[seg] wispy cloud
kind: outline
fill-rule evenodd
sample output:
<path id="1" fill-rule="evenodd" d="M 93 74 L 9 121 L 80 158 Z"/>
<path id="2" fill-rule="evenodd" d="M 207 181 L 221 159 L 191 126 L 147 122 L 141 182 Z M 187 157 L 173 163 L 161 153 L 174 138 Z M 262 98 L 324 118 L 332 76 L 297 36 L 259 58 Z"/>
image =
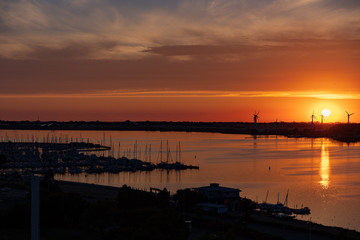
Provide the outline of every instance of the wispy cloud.
<path id="1" fill-rule="evenodd" d="M 256 46 L 273 45 L 283 45 L 277 40 L 282 38 L 299 39 L 317 38 L 322 39 L 359 39 L 360 35 L 359 27 L 360 21 L 359 11 L 360 7 L 359 1 L 349 0 L 344 1 L 306 0 L 297 0 L 291 1 L 283 0 L 261 1 L 240 0 L 201 0 L 196 2 L 187 0 L 175 1 L 138 1 L 99 1 L 95 0 L 67 1 L 21 0 L 5 0 L 0 3 L 0 55 L 5 58 L 41 58 L 38 54 L 39 48 L 55 51 L 62 49 L 67 49 L 71 46 L 78 46 L 81 51 L 75 52 L 78 58 L 101 59 L 112 59 L 139 58 L 145 56 L 149 53 L 142 50 L 149 48 L 176 45 L 214 45 L 243 44 Z M 91 54 L 87 54 L 82 51 L 81 45 L 92 47 Z M 103 45 L 104 41 L 114 43 L 111 47 Z"/>
<path id="2" fill-rule="evenodd" d="M 158 90 L 148 91 L 150 90 L 113 90 L 111 91 L 103 91 L 80 94 L 8 94 L 1 94 L 0 98 L 20 98 L 24 99 L 29 98 L 97 98 L 304 98 L 327 99 L 336 99 L 341 100 L 350 99 L 355 100 L 360 99 L 360 94 L 356 93 L 342 93 L 320 92 L 292 92 L 270 91 L 180 91 Z"/>

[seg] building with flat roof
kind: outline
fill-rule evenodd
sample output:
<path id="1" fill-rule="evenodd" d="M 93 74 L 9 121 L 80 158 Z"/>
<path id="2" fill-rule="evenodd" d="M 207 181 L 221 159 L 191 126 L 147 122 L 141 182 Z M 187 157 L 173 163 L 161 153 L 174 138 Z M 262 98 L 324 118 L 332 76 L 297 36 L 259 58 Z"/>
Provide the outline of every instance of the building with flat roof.
<path id="1" fill-rule="evenodd" d="M 241 190 L 239 189 L 225 187 L 221 187 L 218 183 L 210 183 L 210 186 L 206 186 L 197 188 L 194 188 L 194 190 L 200 192 L 206 196 L 208 197 L 209 202 L 222 203 L 226 203 L 234 201 L 239 199 Z"/>

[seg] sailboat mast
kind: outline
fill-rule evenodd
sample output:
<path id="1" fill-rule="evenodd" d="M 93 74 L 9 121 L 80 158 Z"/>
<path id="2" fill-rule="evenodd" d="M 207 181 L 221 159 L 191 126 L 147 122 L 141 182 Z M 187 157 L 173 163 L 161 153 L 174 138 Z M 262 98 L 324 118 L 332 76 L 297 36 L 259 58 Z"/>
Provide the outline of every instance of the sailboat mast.
<path id="1" fill-rule="evenodd" d="M 145 148 L 144 159 L 147 163 L 147 155 L 148 157 L 147 150 L 147 145 L 146 143 Z"/>
<path id="2" fill-rule="evenodd" d="M 149 162 L 151 162 L 151 143 L 149 146 Z"/>
<path id="3" fill-rule="evenodd" d="M 181 164 L 181 146 L 179 141 L 178 145 L 179 144 L 178 150 L 179 148 L 179 154 L 178 152 L 179 156 L 179 161 Z"/>
<path id="4" fill-rule="evenodd" d="M 167 164 L 169 161 L 169 153 L 168 140 L 167 141 L 167 150 L 166 153 L 167 151 L 166 159 Z"/>
<path id="5" fill-rule="evenodd" d="M 287 206 L 288 204 L 288 198 L 289 188 L 288 190 L 285 198 L 284 205 Z"/>
<path id="6" fill-rule="evenodd" d="M 265 202 L 267 202 L 269 191 L 268 189 L 267 192 Z"/>
<path id="7" fill-rule="evenodd" d="M 176 162 L 178 162 L 178 145 L 176 145 Z"/>
<path id="8" fill-rule="evenodd" d="M 160 148 L 160 164 L 162 161 L 162 141 L 161 139 Z"/>

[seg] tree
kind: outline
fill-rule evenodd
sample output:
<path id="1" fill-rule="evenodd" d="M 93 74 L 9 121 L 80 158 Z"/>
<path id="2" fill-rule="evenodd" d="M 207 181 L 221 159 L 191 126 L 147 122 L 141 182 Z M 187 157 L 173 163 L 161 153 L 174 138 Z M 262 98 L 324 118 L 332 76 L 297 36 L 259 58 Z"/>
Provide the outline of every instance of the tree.
<path id="1" fill-rule="evenodd" d="M 189 209 L 194 207 L 198 204 L 200 203 L 207 202 L 207 197 L 201 193 L 198 192 L 190 189 L 185 189 L 183 190 L 177 190 L 177 192 L 174 196 L 174 200 L 177 201 L 178 205 L 176 205 L 180 208 L 185 209 Z"/>

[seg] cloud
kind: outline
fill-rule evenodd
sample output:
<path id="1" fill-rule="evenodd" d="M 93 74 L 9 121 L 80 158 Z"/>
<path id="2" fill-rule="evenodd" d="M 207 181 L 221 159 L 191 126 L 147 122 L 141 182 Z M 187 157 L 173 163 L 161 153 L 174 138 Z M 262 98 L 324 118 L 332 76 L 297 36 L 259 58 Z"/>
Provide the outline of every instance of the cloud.
<path id="1" fill-rule="evenodd" d="M 33 30 L 43 29 L 47 27 L 50 27 L 48 19 L 48 16 L 41 8 L 36 2 L 30 1 L 5 1 L 0 2 L 0 9 L 1 22 L 3 26 L 7 26 L 9 28 L 14 28 L 14 31 L 20 31 L 16 29 L 20 27 L 20 30 L 26 30 L 24 29 Z"/>
<path id="2" fill-rule="evenodd" d="M 70 1 L 14 0 L 0 2 L 0 53 L 3 58 L 12 58 L 39 57 L 37 52 L 42 51 L 47 58 L 50 54 L 61 55 L 58 51 L 66 51 L 72 46 L 78 46 L 79 50 L 74 49 L 74 54 L 79 53 L 78 58 L 86 57 L 101 59 L 129 59 L 147 56 L 145 49 L 154 49 L 166 46 L 205 46 L 249 45 L 253 46 L 282 45 L 277 40 L 284 38 L 295 39 L 359 39 L 360 34 L 359 27 L 360 22 L 358 1 L 349 0 L 345 1 L 304 0 L 288 1 L 284 0 L 260 1 L 207 0 L 193 1 L 186 0 L 170 1 L 100 1 L 94 0 Z M 116 48 L 97 48 L 98 44 L 104 42 L 117 42 Z M 85 46 L 93 47 L 92 54 L 84 55 Z M 34 54 L 29 54 L 29 48 L 33 48 Z M 272 38 L 271 42 L 263 40 Z M 10 42 L 12 47 L 8 49 Z"/>
<path id="3" fill-rule="evenodd" d="M 259 54 L 265 55 L 269 54 L 276 55 L 285 53 L 289 55 L 305 54 L 308 53 L 313 55 L 321 51 L 322 54 L 337 53 L 341 52 L 358 57 L 360 57 L 360 50 L 356 47 L 360 45 L 360 40 L 331 40 L 309 39 L 290 39 L 282 38 L 274 39 L 269 38 L 262 41 L 269 43 L 260 46 L 240 43 L 238 44 L 210 45 L 177 45 L 153 47 L 148 48 L 143 52 L 158 54 L 164 56 L 203 56 L 226 55 L 232 55 L 247 56 L 246 60 L 251 59 L 251 56 L 259 56 Z"/>
<path id="4" fill-rule="evenodd" d="M 148 48 L 143 52 L 144 48 L 139 47 L 139 55 L 133 54 L 134 48 L 110 41 L 79 45 L 76 43 L 55 49 L 38 46 L 29 47 L 25 60 L 18 60 L 0 59 L 1 84 L 0 93 L 73 93 L 92 92 L 96 90 L 125 89 L 152 89 L 182 90 L 261 91 L 265 90 L 278 91 L 336 91 L 358 91 L 360 86 L 358 81 L 360 74 L 358 67 L 360 56 L 358 48 L 359 40 L 338 41 L 282 39 L 279 45 L 256 46 L 243 44 L 235 45 L 193 45 L 189 46 L 173 45 Z M 109 60 L 105 57 L 120 53 L 117 57 L 123 59 Z"/>
<path id="5" fill-rule="evenodd" d="M 100 52 L 104 52 L 108 51 L 111 52 L 117 45 L 117 43 L 109 41 L 109 42 L 90 43 L 86 43 L 82 44 L 76 43 L 70 44 L 66 46 L 58 48 L 54 48 L 39 46 L 32 46 L 32 50 L 27 57 L 31 59 L 53 60 L 54 59 L 58 60 L 65 59 L 69 60 L 70 59 L 87 59 L 96 58 L 96 54 Z"/>
<path id="6" fill-rule="evenodd" d="M 132 1 L 84 1 L 5 0 L 0 2 L 0 48 L 1 94 L 79 94 L 116 89 L 135 90 L 139 89 L 173 91 L 230 91 L 232 96 L 233 92 L 262 91 L 316 91 L 355 92 L 359 90 L 360 39 L 358 5 L 352 1 L 337 4 L 333 1 L 314 0 L 310 1 L 265 0 L 255 1 L 212 0 L 144 1 L 140 0 Z"/>
<path id="7" fill-rule="evenodd" d="M 87 98 L 303 98 L 326 99 L 349 100 L 360 100 L 360 94 L 356 93 L 342 93 L 320 92 L 309 92 L 265 91 L 190 91 L 178 91 L 162 89 L 155 90 L 146 90 L 118 89 L 114 90 L 96 91 L 88 93 L 51 94 L 0 94 L 0 98 L 12 99 L 41 98 L 45 99 L 48 98 L 55 98 L 59 99 L 64 98 L 69 98 L 73 99 L 80 98 L 82 99 Z"/>
<path id="8" fill-rule="evenodd" d="M 217 55 L 238 54 L 253 53 L 264 49 L 267 47 L 261 47 L 263 48 L 253 46 L 241 45 L 226 46 L 224 45 L 178 45 L 176 46 L 168 46 L 152 47 L 143 51 L 146 52 L 154 53 L 166 56 L 194 55 Z"/>

